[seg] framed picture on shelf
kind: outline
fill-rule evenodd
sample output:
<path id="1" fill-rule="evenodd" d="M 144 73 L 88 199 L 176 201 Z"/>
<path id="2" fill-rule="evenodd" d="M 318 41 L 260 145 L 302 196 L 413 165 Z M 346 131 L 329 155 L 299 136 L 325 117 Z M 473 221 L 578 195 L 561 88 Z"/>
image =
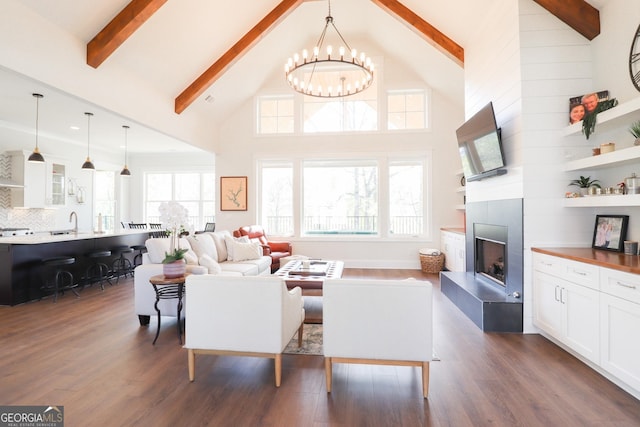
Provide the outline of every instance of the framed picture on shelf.
<path id="1" fill-rule="evenodd" d="M 623 252 L 624 245 L 624 241 L 626 238 L 629 216 L 627 215 L 596 215 L 596 219 L 593 236 L 592 248 L 619 252 Z"/>
<path id="2" fill-rule="evenodd" d="M 608 90 L 592 93 L 591 93 L 569 98 L 569 123 L 571 124 L 582 121 L 585 116 L 596 111 L 596 109 L 601 102 L 609 100 L 609 94 Z"/>
<path id="3" fill-rule="evenodd" d="M 247 211 L 247 176 L 230 176 L 228 177 L 220 177 L 220 207 L 221 211 Z"/>

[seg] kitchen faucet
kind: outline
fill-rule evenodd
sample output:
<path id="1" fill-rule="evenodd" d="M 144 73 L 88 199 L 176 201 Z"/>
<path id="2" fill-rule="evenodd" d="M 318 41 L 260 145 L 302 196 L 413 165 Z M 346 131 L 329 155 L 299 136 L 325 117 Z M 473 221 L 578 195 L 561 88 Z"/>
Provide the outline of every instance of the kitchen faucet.
<path id="1" fill-rule="evenodd" d="M 69 221 L 70 223 L 75 216 L 75 222 L 74 227 L 72 231 L 75 233 L 79 232 L 78 231 L 78 220 L 77 213 L 74 211 L 72 211 L 69 218 Z"/>

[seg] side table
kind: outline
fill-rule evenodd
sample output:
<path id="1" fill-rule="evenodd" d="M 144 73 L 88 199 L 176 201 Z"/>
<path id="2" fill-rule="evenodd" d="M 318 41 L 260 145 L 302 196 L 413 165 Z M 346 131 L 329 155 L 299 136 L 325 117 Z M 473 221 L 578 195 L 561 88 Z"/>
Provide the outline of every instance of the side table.
<path id="1" fill-rule="evenodd" d="M 163 274 L 152 276 L 149 280 L 156 294 L 156 300 L 154 307 L 157 313 L 157 329 L 155 337 L 152 344 L 155 345 L 159 335 L 161 324 L 161 313 L 157 303 L 162 299 L 177 299 L 177 326 L 179 341 L 182 345 L 182 334 L 181 319 L 180 315 L 182 310 L 183 304 L 182 300 L 183 298 L 185 281 L 188 274 L 177 278 L 165 278 Z"/>

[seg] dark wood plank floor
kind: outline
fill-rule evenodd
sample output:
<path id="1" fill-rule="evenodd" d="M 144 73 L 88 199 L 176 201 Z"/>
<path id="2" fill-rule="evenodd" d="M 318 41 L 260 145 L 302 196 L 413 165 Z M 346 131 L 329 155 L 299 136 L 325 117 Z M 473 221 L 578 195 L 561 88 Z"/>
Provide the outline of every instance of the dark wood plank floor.
<path id="1" fill-rule="evenodd" d="M 0 405 L 64 405 L 66 426 L 484 426 L 640 426 L 640 402 L 541 336 L 513 334 L 484 334 L 439 292 L 438 277 L 413 270 L 374 270 L 346 269 L 344 277 L 419 278 L 434 281 L 435 351 L 440 360 L 432 363 L 429 400 L 421 398 L 420 371 L 411 367 L 335 365 L 332 394 L 326 394 L 322 356 L 283 355 L 282 387 L 274 388 L 272 360 L 251 358 L 202 356 L 198 359 L 195 383 L 188 382 L 186 351 L 178 343 L 174 320 L 166 317 L 156 346 L 151 345 L 155 332 L 154 319 L 149 327 L 140 327 L 134 312 L 132 279 L 101 291 L 97 286 L 83 290 L 79 299 L 67 293 L 54 304 L 51 299 L 10 307 L 0 307 Z"/>

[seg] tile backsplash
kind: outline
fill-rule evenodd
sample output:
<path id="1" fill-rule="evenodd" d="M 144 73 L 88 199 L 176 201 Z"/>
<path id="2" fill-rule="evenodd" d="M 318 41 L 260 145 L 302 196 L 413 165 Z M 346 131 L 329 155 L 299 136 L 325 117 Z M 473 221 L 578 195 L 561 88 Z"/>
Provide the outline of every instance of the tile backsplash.
<path id="1" fill-rule="evenodd" d="M 6 187 L 0 187 L 0 228 L 4 227 L 29 228 L 35 231 L 48 230 L 51 228 L 51 224 L 55 222 L 56 211 L 48 209 L 15 209 L 11 208 L 11 189 Z M 11 179 L 11 156 L 4 153 L 0 155 L 0 178 Z"/>

